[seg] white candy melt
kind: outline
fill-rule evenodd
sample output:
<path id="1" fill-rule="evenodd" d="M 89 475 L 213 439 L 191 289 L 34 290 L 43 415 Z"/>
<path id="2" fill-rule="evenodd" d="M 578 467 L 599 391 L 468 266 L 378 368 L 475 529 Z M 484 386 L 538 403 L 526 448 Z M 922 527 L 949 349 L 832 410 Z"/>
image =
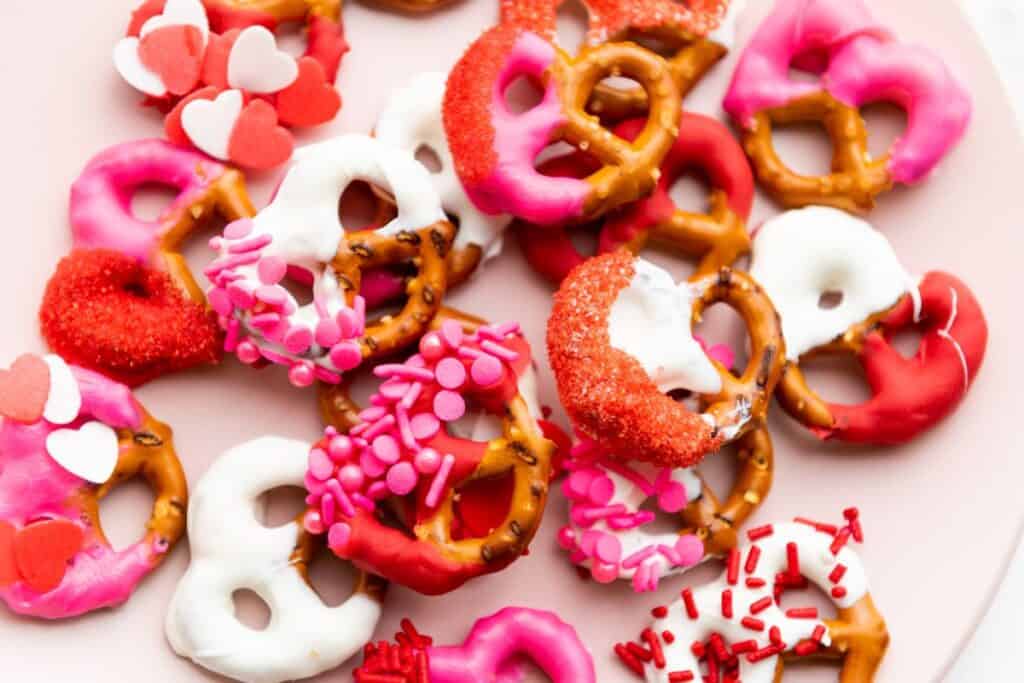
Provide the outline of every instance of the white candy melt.
<path id="1" fill-rule="evenodd" d="M 610 311 L 608 324 L 611 345 L 635 358 L 663 394 L 676 389 L 686 389 L 698 393 L 715 393 L 721 390 L 721 378 L 692 333 L 691 322 L 693 295 L 688 283 L 677 284 L 668 272 L 643 259 L 635 259 L 635 274 L 629 285 L 620 292 Z"/>
<path id="2" fill-rule="evenodd" d="M 298 64 L 292 56 L 278 49 L 274 34 L 263 26 L 255 26 L 244 29 L 233 44 L 228 61 L 228 82 L 231 87 L 253 93 L 273 93 L 284 89 L 293 83 L 298 77 Z"/>
<path id="3" fill-rule="evenodd" d="M 228 160 L 231 135 L 243 108 L 243 94 L 237 90 L 229 90 L 219 94 L 214 100 L 197 99 L 190 102 L 182 109 L 181 121 L 183 130 L 196 147 L 212 157 L 223 160 Z"/>
<path id="4" fill-rule="evenodd" d="M 117 464 L 119 452 L 119 446 L 116 432 L 110 427 L 100 422 L 92 421 L 85 424 L 79 429 L 59 429 L 49 434 L 46 440 L 47 452 L 59 465 L 72 474 L 90 483 L 102 484 L 109 480 Z"/>
<path id="5" fill-rule="evenodd" d="M 140 38 L 158 29 L 173 26 L 193 26 L 199 30 L 202 36 L 203 46 L 207 43 L 210 29 L 207 14 L 201 0 L 167 0 L 162 13 L 152 17 L 144 23 L 140 30 Z"/>
<path id="6" fill-rule="evenodd" d="M 167 89 L 160 76 L 146 67 L 141 61 L 139 54 L 139 39 L 134 37 L 127 37 L 119 41 L 115 46 L 113 53 L 113 59 L 115 68 L 124 80 L 131 86 L 142 93 L 155 97 L 162 97 L 167 94 Z"/>
<path id="7" fill-rule="evenodd" d="M 886 238 L 867 222 L 837 209 L 814 206 L 786 212 L 767 222 L 757 231 L 753 245 L 751 274 L 765 289 L 781 318 L 788 359 L 795 360 L 808 351 L 831 341 L 846 331 L 850 326 L 892 306 L 908 292 L 918 300 L 917 280 L 905 270 Z M 842 300 L 833 309 L 819 306 L 821 296 L 828 292 L 841 292 Z"/>

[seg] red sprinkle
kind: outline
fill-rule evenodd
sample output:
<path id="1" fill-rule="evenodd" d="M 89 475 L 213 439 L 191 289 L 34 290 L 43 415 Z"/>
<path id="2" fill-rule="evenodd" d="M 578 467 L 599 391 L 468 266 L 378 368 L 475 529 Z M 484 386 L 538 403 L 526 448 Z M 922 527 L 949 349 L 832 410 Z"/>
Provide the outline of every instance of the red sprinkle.
<path id="1" fill-rule="evenodd" d="M 753 542 L 772 535 L 774 530 L 772 524 L 765 525 L 748 530 L 747 535 L 749 540 Z"/>
<path id="2" fill-rule="evenodd" d="M 741 625 L 750 630 L 757 631 L 759 632 L 764 630 L 765 625 L 762 620 L 750 616 L 746 616 L 741 619 Z"/>
<path id="3" fill-rule="evenodd" d="M 817 607 L 802 607 L 800 608 L 795 608 L 787 609 L 785 613 L 787 617 L 797 619 L 817 619 L 818 615 Z"/>
<path id="4" fill-rule="evenodd" d="M 661 635 L 662 639 L 668 644 L 672 644 L 675 640 L 675 636 L 672 632 L 668 630 L 664 630 Z"/>
<path id="5" fill-rule="evenodd" d="M 840 599 L 846 596 L 847 592 L 846 588 L 841 586 L 836 586 L 831 589 L 831 595 L 835 598 Z"/>
<path id="6" fill-rule="evenodd" d="M 638 644 L 630 642 L 626 644 L 626 647 L 629 652 L 638 659 L 649 663 L 654 657 L 653 653 Z"/>
<path id="7" fill-rule="evenodd" d="M 769 645 L 755 652 L 747 654 L 747 660 L 752 663 L 755 663 L 767 658 L 781 653 L 785 649 L 784 645 L 778 644 L 780 645 Z"/>
<path id="8" fill-rule="evenodd" d="M 766 585 L 766 581 L 764 579 L 757 577 L 748 577 L 746 580 L 746 586 L 750 588 L 761 588 Z"/>
<path id="9" fill-rule="evenodd" d="M 832 583 L 839 583 L 842 579 L 845 574 L 846 570 L 846 566 L 840 563 L 835 566 L 835 567 L 829 575 L 829 578 Z"/>
<path id="10" fill-rule="evenodd" d="M 794 518 L 794 522 L 811 527 L 818 531 L 834 536 L 838 531 L 838 527 L 834 525 L 819 522 L 801 517 Z"/>
<path id="11" fill-rule="evenodd" d="M 652 616 L 659 619 L 664 618 L 668 612 L 667 607 L 663 606 L 658 606 L 653 608 L 651 612 Z"/>
<path id="12" fill-rule="evenodd" d="M 847 543 L 851 535 L 851 530 L 845 527 L 838 532 L 838 533 L 830 546 L 830 550 L 833 555 L 837 555 Z"/>
<path id="13" fill-rule="evenodd" d="M 815 628 L 812 634 L 811 638 L 816 641 L 820 643 L 825 634 L 826 630 L 825 626 L 819 623 Z"/>
<path id="14" fill-rule="evenodd" d="M 698 640 L 693 642 L 691 646 L 691 651 L 696 658 L 701 659 L 705 657 L 706 652 L 706 648 L 703 642 Z"/>
<path id="15" fill-rule="evenodd" d="M 740 560 L 740 551 L 736 548 L 732 548 L 729 552 L 727 560 L 727 582 L 731 585 L 736 585 L 738 581 Z"/>
<path id="16" fill-rule="evenodd" d="M 786 547 L 787 561 L 787 572 L 790 577 L 797 577 L 801 576 L 801 570 L 800 572 L 798 549 L 797 544 L 793 542 L 789 542 Z"/>
<path id="17" fill-rule="evenodd" d="M 670 683 L 687 683 L 694 680 L 695 677 L 691 670 L 685 670 L 683 671 L 671 672 L 668 676 Z"/>
<path id="18" fill-rule="evenodd" d="M 699 614 L 693 598 L 692 590 L 690 588 L 686 588 L 680 593 L 683 600 L 687 615 L 691 619 L 698 619 Z"/>
<path id="19" fill-rule="evenodd" d="M 732 645 L 732 654 L 737 655 L 744 654 L 748 652 L 752 652 L 758 650 L 758 645 L 757 641 L 753 639 L 742 641 Z"/>
<path id="20" fill-rule="evenodd" d="M 761 552 L 759 546 L 753 545 L 749 549 L 744 568 L 747 574 L 751 574 L 755 571 L 758 563 Z"/>
<path id="21" fill-rule="evenodd" d="M 721 595 L 721 608 L 722 616 L 728 619 L 732 619 L 733 615 L 732 590 L 724 589 Z"/>
<path id="22" fill-rule="evenodd" d="M 614 652 L 619 658 L 621 662 L 639 676 L 644 676 L 644 668 L 642 663 L 635 657 L 629 651 L 624 644 L 620 643 L 614 646 Z"/>
<path id="23" fill-rule="evenodd" d="M 749 611 L 753 614 L 757 614 L 771 606 L 773 600 L 769 597 L 765 596 L 750 604 Z"/>
<path id="24" fill-rule="evenodd" d="M 777 645 L 782 643 L 781 632 L 778 626 L 772 626 L 769 631 L 769 639 L 773 644 Z"/>
<path id="25" fill-rule="evenodd" d="M 799 656 L 808 656 L 813 654 L 818 651 L 819 647 L 818 643 L 811 640 L 806 640 L 797 644 L 797 645 L 794 649 L 794 653 Z"/>
<path id="26" fill-rule="evenodd" d="M 643 631 L 641 635 L 643 639 L 648 645 L 653 656 L 653 660 L 656 667 L 660 669 L 664 668 L 665 664 L 665 660 L 661 644 L 657 636 L 652 629 L 648 628 Z"/>

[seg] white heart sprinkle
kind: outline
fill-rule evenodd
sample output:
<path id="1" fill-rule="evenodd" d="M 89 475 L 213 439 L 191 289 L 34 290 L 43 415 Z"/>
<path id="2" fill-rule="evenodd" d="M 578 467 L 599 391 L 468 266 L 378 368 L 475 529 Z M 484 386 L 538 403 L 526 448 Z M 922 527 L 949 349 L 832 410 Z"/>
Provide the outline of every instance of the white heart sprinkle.
<path id="1" fill-rule="evenodd" d="M 78 430 L 67 428 L 54 431 L 47 436 L 46 445 L 49 455 L 68 472 L 94 484 L 102 484 L 109 480 L 115 469 L 118 460 L 119 448 L 116 432 L 110 427 L 100 422 L 93 421 L 85 424 Z"/>
<path id="2" fill-rule="evenodd" d="M 139 44 L 139 39 L 134 37 L 127 37 L 118 42 L 114 49 L 113 59 L 116 70 L 128 84 L 145 94 L 155 97 L 162 97 L 167 94 L 167 89 L 160 76 L 146 67 L 141 61 L 138 54 Z"/>
<path id="3" fill-rule="evenodd" d="M 229 144 L 232 132 L 242 110 L 243 96 L 239 90 L 229 90 L 222 93 L 214 100 L 197 99 L 190 102 L 183 109 L 181 119 L 183 130 L 195 146 L 212 157 L 224 160 L 228 159 Z"/>
<path id="4" fill-rule="evenodd" d="M 162 14 L 154 16 L 145 22 L 140 30 L 140 38 L 158 29 L 171 26 L 191 25 L 197 28 L 202 35 L 203 45 L 207 43 L 209 32 L 209 22 L 205 8 L 200 0 L 167 0 Z"/>
<path id="5" fill-rule="evenodd" d="M 228 61 L 228 81 L 231 87 L 254 93 L 271 93 L 279 91 L 291 85 L 298 78 L 298 66 L 296 60 L 285 52 L 278 50 L 274 34 L 263 26 L 256 26 L 244 29 L 233 44 Z"/>
<path id="6" fill-rule="evenodd" d="M 48 397 L 44 409 L 43 416 L 49 423 L 60 425 L 69 424 L 77 418 L 80 412 L 82 399 L 78 383 L 66 362 L 58 356 L 51 354 L 43 358 L 49 367 L 50 375 L 50 384 Z"/>

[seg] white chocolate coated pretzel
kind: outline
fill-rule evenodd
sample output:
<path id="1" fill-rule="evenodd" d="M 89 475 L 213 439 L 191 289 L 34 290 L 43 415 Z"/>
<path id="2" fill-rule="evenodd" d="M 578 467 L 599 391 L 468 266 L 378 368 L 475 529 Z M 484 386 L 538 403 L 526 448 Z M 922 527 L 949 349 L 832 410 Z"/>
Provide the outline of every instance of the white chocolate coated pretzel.
<path id="1" fill-rule="evenodd" d="M 276 437 L 264 437 L 233 448 L 215 462 L 197 486 L 189 510 L 188 528 L 192 555 L 191 565 L 175 591 L 166 619 L 166 635 L 175 652 L 210 670 L 246 683 L 272 683 L 309 677 L 336 667 L 359 651 L 370 639 L 382 611 L 376 592 L 357 585 L 356 592 L 339 607 L 327 607 L 305 579 L 303 546 L 309 547 L 309 538 L 297 522 L 269 529 L 256 518 L 257 500 L 265 492 L 281 486 L 301 486 L 307 468 L 308 444 Z M 234 613 L 232 594 L 239 589 L 250 589 L 267 603 L 272 615 L 266 630 L 256 631 L 238 621 Z"/>

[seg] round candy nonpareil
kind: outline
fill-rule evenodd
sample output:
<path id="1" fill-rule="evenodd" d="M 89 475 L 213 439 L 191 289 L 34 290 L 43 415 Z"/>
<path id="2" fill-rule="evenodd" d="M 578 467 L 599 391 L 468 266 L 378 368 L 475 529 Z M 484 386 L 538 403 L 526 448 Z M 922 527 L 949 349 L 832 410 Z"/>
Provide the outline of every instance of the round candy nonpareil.
<path id="1" fill-rule="evenodd" d="M 134 398 L 129 388 L 84 369 L 67 365 L 60 357 L 27 355 L 0 376 L 0 599 L 17 614 L 50 619 L 72 617 L 126 602 L 142 580 L 160 564 L 185 531 L 186 479 L 173 447 L 170 428 L 150 416 Z M 154 506 L 142 539 L 122 550 L 112 548 L 99 523 L 99 501 L 117 485 L 136 476 L 144 477 L 154 494 Z"/>
<path id="2" fill-rule="evenodd" d="M 669 273 L 622 250 L 589 260 L 569 274 L 556 295 L 546 341 L 560 397 L 576 429 L 619 455 L 673 467 L 693 466 L 709 453 L 763 424 L 769 399 L 783 368 L 785 349 L 778 317 L 769 299 L 755 281 L 743 273 L 726 268 L 677 285 Z M 750 361 L 739 377 L 710 359 L 690 331 L 692 320 L 698 320 L 705 308 L 717 302 L 725 302 L 743 316 L 751 341 Z M 683 388 L 700 395 L 703 413 L 695 413 L 666 394 Z"/>
<path id="3" fill-rule="evenodd" d="M 966 394 L 982 363 L 987 343 L 987 326 L 981 306 L 966 285 L 951 275 L 933 270 L 919 279 L 907 273 L 884 236 L 868 223 L 837 210 L 821 206 L 786 212 L 763 225 L 756 235 L 751 272 L 775 303 L 786 340 L 787 366 L 777 391 L 783 407 L 820 437 L 859 442 L 893 444 L 910 440 L 951 413 Z M 808 387 L 800 367 L 802 359 L 829 353 L 853 354 L 862 365 L 873 398 L 856 406 L 825 402 Z M 890 341 L 898 331 L 914 327 L 923 333 L 914 357 L 905 359 Z M 833 307 L 826 307 L 828 296 L 839 299 Z"/>
<path id="4" fill-rule="evenodd" d="M 735 71 L 723 105 L 744 132 L 745 146 L 762 185 L 787 207 L 825 204 L 852 211 L 871 209 L 877 195 L 890 189 L 894 183 L 912 184 L 923 180 L 962 138 L 971 117 L 972 103 L 968 92 L 936 54 L 924 48 L 903 43 L 875 21 L 862 1 L 836 2 L 829 0 L 780 0 L 750 40 Z M 832 174 L 818 177 L 800 175 L 784 165 L 773 148 L 772 124 L 821 121 L 834 143 Z M 892 102 L 907 111 L 908 127 L 884 157 L 874 160 L 867 150 L 867 130 L 858 108 L 877 101 Z M 791 66 L 820 75 L 818 84 L 794 79 L 790 75 Z"/>
<path id="5" fill-rule="evenodd" d="M 353 595 L 337 607 L 327 607 L 309 583 L 306 573 L 317 543 L 295 522 L 268 529 L 257 517 L 258 498 L 276 487 L 302 485 L 309 445 L 276 437 L 264 437 L 233 448 L 214 462 L 197 486 L 188 514 L 192 560 L 171 601 L 165 622 L 167 637 L 175 652 L 216 673 L 247 683 L 277 683 L 305 678 L 333 669 L 358 652 L 370 638 L 381 614 L 382 581 L 358 572 Z M 236 619 L 231 594 L 244 588 L 257 593 L 271 609 L 271 619 L 265 630 L 254 630 Z"/>
<path id="6" fill-rule="evenodd" d="M 253 219 L 233 222 L 211 244 L 220 254 L 206 271 L 213 284 L 208 297 L 227 335 L 224 347 L 248 364 L 267 361 L 288 367 L 293 384 L 304 386 L 318 380 L 337 384 L 343 373 L 359 365 L 365 356 L 387 354 L 419 336 L 440 304 L 446 287 L 446 259 L 455 228 L 447 221 L 426 169 L 415 159 L 375 139 L 359 135 L 346 135 L 301 149 L 272 202 Z M 408 298 L 400 314 L 366 325 L 365 302 L 358 295 L 363 269 L 416 260 L 420 274 L 407 285 Z M 393 191 L 397 205 L 398 215 L 382 228 L 346 234 L 338 216 L 338 198 L 355 180 L 373 183 Z M 284 285 L 286 279 L 312 288 L 312 303 L 301 305 Z"/>
<path id="7" fill-rule="evenodd" d="M 477 621 L 462 645 L 436 646 L 430 637 L 420 634 L 408 619 L 402 621 L 402 631 L 395 635 L 396 645 L 382 641 L 367 646 L 364 663 L 354 673 L 355 683 L 459 683 L 473 681 L 519 680 L 523 673 L 522 664 L 524 660 L 538 667 L 555 683 L 595 683 L 596 679 L 592 657 L 573 627 L 551 612 L 524 608 L 507 607 L 493 615 Z"/>
<path id="8" fill-rule="evenodd" d="M 474 204 L 487 214 L 508 213 L 541 225 L 593 218 L 647 194 L 657 181 L 657 168 L 678 132 L 681 108 L 678 90 L 662 57 L 631 43 L 611 43 L 583 49 L 574 59 L 537 34 L 509 23 L 488 30 L 470 47 L 450 73 L 444 103 L 444 124 L 458 176 Z M 636 78 L 652 97 L 646 127 L 632 143 L 617 137 L 583 110 L 597 83 L 613 74 Z M 604 166 L 585 180 L 541 176 L 533 162 L 544 148 L 561 139 L 597 158 Z M 520 76 L 544 83 L 544 97 L 538 105 L 518 115 L 506 103 L 505 91 Z"/>

